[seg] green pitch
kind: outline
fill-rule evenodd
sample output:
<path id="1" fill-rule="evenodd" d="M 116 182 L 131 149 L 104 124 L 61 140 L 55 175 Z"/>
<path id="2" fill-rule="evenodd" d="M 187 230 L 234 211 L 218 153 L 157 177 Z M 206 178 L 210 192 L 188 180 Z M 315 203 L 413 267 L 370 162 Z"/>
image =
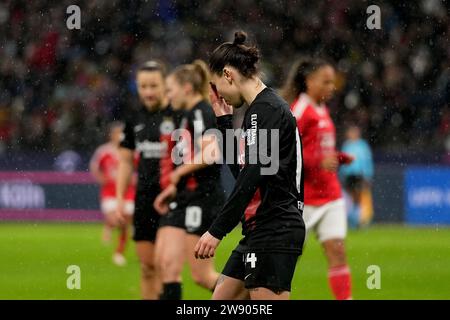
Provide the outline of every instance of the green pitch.
<path id="1" fill-rule="evenodd" d="M 117 267 L 111 263 L 112 246 L 103 246 L 100 240 L 101 226 L 96 224 L 0 224 L 0 299 L 139 299 L 139 268 L 134 249 L 134 245 L 131 241 L 127 251 L 128 264 L 124 267 Z M 450 299 L 450 228 L 416 228 L 400 226 L 374 226 L 366 230 L 350 232 L 347 242 L 349 261 L 353 278 L 353 295 L 355 299 Z M 305 251 L 298 264 L 293 284 L 292 299 L 332 299 L 326 278 L 327 267 L 320 246 L 312 236 L 308 241 Z M 219 272 L 232 249 L 241 237 L 238 229 L 221 243 L 216 261 Z M 210 293 L 196 286 L 190 279 L 188 270 L 184 271 L 184 299 L 210 299 Z M 81 290 L 68 290 L 66 283 L 69 276 L 66 271 L 69 265 L 78 265 L 81 271 Z M 380 266 L 381 278 L 381 288 L 369 290 L 366 283 L 371 274 L 366 273 L 370 265 Z"/>

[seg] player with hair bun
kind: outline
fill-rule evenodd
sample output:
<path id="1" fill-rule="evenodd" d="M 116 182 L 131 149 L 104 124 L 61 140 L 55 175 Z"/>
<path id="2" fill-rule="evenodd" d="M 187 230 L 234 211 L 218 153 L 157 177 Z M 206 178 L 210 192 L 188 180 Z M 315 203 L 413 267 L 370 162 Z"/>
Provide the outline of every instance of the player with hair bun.
<path id="1" fill-rule="evenodd" d="M 208 63 L 212 72 L 211 83 L 211 98 L 219 128 L 225 136 L 226 130 L 232 129 L 232 118 L 233 108 L 240 108 L 245 102 L 248 106 L 242 125 L 242 134 L 237 145 L 239 151 L 234 163 L 229 165 L 236 179 L 234 188 L 218 216 L 209 229 L 201 238 L 196 247 L 196 257 L 203 259 L 213 257 L 221 239 L 233 229 L 241 220 L 243 237 L 227 261 L 213 295 L 213 299 L 289 299 L 292 279 L 298 258 L 302 251 L 305 233 L 305 226 L 302 218 L 303 198 L 302 151 L 300 138 L 295 120 L 290 111 L 289 106 L 275 91 L 267 87 L 259 78 L 257 64 L 261 55 L 256 47 L 245 45 L 246 36 L 245 32 L 236 32 L 234 41 L 224 43 L 214 50 Z M 261 151 L 266 154 L 274 156 L 277 167 L 276 172 L 264 173 L 273 163 L 268 164 L 260 160 L 259 153 Z M 273 154 L 271 130 L 278 133 L 278 154 Z M 267 132 L 266 141 L 262 138 L 264 130 Z M 225 155 L 233 150 L 224 149 Z"/>

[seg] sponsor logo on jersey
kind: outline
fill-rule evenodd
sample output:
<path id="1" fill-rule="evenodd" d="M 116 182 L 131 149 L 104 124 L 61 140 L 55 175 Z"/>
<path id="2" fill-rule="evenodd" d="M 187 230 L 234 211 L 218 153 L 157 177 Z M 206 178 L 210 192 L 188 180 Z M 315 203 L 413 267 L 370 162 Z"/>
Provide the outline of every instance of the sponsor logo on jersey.
<path id="1" fill-rule="evenodd" d="M 142 152 L 142 157 L 146 159 L 155 158 L 161 158 L 166 154 L 168 147 L 168 146 L 166 142 L 151 142 L 147 140 L 143 140 L 145 141 L 139 142 L 136 144 L 136 148 L 141 154 Z"/>
<path id="2" fill-rule="evenodd" d="M 247 131 L 247 147 L 256 143 L 257 125 L 257 114 L 252 114 L 251 117 L 251 129 L 250 127 Z"/>

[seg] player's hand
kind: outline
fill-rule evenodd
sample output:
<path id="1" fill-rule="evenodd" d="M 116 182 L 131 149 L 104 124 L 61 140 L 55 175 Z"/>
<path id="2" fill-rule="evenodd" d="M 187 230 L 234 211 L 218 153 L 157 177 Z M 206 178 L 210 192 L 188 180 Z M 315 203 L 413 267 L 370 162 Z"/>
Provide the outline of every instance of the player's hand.
<path id="1" fill-rule="evenodd" d="M 196 245 L 194 250 L 196 259 L 205 259 L 209 258 L 214 257 L 216 248 L 217 248 L 220 242 L 220 240 L 212 236 L 209 232 L 205 232 L 199 240 Z"/>
<path id="2" fill-rule="evenodd" d="M 153 205 L 155 209 L 160 215 L 164 215 L 168 213 L 169 209 L 169 203 L 175 198 L 177 191 L 177 189 L 175 185 L 171 184 L 163 190 L 156 198 Z"/>
<path id="3" fill-rule="evenodd" d="M 233 114 L 233 107 L 225 102 L 224 98 L 219 95 L 216 89 L 214 84 L 210 83 L 209 93 L 209 97 L 211 102 L 212 107 L 217 117 L 225 115 L 229 115 Z"/>
<path id="4" fill-rule="evenodd" d="M 352 163 L 355 159 L 356 158 L 352 155 L 342 152 L 340 152 L 338 156 L 339 164 L 343 164 L 347 165 Z"/>
<path id="5" fill-rule="evenodd" d="M 120 225 L 124 225 L 126 222 L 125 205 L 124 200 L 122 199 L 118 199 L 117 202 L 117 206 L 116 213 L 115 213 L 117 221 Z"/>
<path id="6" fill-rule="evenodd" d="M 326 155 L 323 159 L 321 163 L 322 168 L 326 170 L 334 172 L 337 171 L 339 165 L 339 161 L 337 156 L 336 154 Z"/>

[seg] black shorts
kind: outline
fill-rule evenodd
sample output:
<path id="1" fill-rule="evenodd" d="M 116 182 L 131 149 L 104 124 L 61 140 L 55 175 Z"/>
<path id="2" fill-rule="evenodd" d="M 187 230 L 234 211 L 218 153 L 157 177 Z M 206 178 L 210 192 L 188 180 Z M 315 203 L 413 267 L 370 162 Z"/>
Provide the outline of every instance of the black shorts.
<path id="1" fill-rule="evenodd" d="M 188 234 L 192 234 L 200 236 L 204 234 L 209 228 L 221 209 L 223 201 L 218 200 L 219 195 L 216 197 L 211 195 L 203 198 L 197 197 L 194 199 L 180 199 L 169 204 L 170 210 L 167 215 L 162 216 L 159 222 L 160 227 L 166 226 L 170 226 L 184 229 Z"/>
<path id="2" fill-rule="evenodd" d="M 223 275 L 244 281 L 245 288 L 249 289 L 261 287 L 269 289 L 276 293 L 286 291 L 291 291 L 291 284 L 298 258 L 301 253 L 291 252 L 270 252 L 264 251 L 252 252 L 251 248 L 245 248 L 239 245 L 231 254 L 222 272 Z"/>
<path id="3" fill-rule="evenodd" d="M 135 210 L 133 220 L 133 230 L 134 228 L 133 237 L 133 241 L 147 241 L 154 242 L 156 239 L 156 235 L 159 224 L 160 216 L 155 210 L 153 206 L 153 203 L 156 197 L 160 192 L 159 188 L 138 188 L 136 193 L 135 204 Z"/>
<path id="4" fill-rule="evenodd" d="M 364 184 L 364 180 L 363 176 L 357 175 L 349 175 L 349 176 L 345 178 L 344 185 L 347 191 L 352 192 L 358 191 L 362 189 Z"/>

